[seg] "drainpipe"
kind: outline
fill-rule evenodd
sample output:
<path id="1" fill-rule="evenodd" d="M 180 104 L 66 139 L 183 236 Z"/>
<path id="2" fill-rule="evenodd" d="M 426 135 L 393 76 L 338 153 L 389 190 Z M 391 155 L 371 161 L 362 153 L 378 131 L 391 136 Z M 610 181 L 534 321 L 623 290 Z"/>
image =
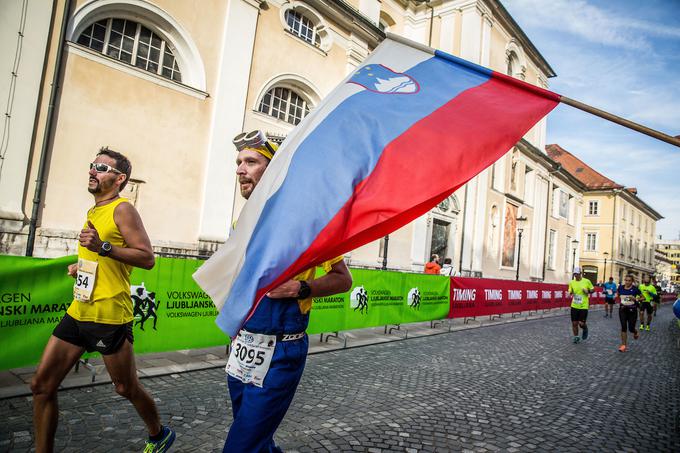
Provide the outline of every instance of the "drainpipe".
<path id="1" fill-rule="evenodd" d="M 60 82 L 59 78 L 62 70 L 62 59 L 64 51 L 65 37 L 71 6 L 71 0 L 66 0 L 64 6 L 62 21 L 51 86 L 50 95 L 45 126 L 44 130 L 34 196 L 26 249 L 26 256 L 33 256 L 33 252 L 40 206 L 42 202 L 42 192 L 44 186 L 48 152 L 48 147 L 53 135 L 53 119 L 54 109 L 60 86 Z"/>

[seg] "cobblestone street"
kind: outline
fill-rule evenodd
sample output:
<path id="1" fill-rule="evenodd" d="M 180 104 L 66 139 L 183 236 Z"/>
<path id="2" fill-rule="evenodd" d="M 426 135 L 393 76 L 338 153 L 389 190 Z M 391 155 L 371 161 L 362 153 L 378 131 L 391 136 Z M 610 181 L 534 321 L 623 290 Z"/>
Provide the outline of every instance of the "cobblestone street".
<path id="1" fill-rule="evenodd" d="M 571 344 L 568 316 L 507 324 L 310 356 L 298 394 L 275 439 L 285 451 L 409 451 L 593 452 L 597 451 L 676 452 L 680 450 L 680 332 L 668 305 L 663 306 L 650 331 L 644 333 L 625 355 L 617 352 L 619 319 L 604 319 L 601 311 L 590 311 L 590 338 L 580 345 Z M 231 418 L 223 369 L 213 369 L 146 379 L 142 382 L 157 400 L 164 422 L 169 422 L 178 434 L 173 452 L 220 452 Z M 60 392 L 60 423 L 57 435 L 57 450 L 67 452 L 105 452 L 142 451 L 145 432 L 131 405 L 115 394 L 109 384 Z M 0 400 L 0 451 L 30 451 L 32 447 L 30 397 Z"/>

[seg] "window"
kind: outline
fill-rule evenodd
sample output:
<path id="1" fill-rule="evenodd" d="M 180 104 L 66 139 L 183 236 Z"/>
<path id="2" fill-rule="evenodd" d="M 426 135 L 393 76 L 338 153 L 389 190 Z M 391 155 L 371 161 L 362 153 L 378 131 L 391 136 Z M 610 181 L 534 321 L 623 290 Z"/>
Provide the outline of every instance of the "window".
<path id="1" fill-rule="evenodd" d="M 619 252 L 619 256 L 623 258 L 624 256 L 625 258 L 625 235 L 622 233 L 619 239 L 618 248 Z"/>
<path id="2" fill-rule="evenodd" d="M 567 193 L 562 191 L 560 191 L 559 198 L 559 216 L 566 219 L 569 215 L 569 197 Z"/>
<path id="3" fill-rule="evenodd" d="M 599 214 L 599 202 L 597 201 L 589 201 L 588 210 L 588 215 L 594 216 L 598 216 Z"/>
<path id="4" fill-rule="evenodd" d="M 587 233 L 586 236 L 586 244 L 585 251 L 590 252 L 596 252 L 597 250 L 597 233 Z"/>
<path id="5" fill-rule="evenodd" d="M 94 23 L 85 29 L 78 38 L 77 43 L 110 57 L 128 64 L 177 82 L 182 82 L 180 70 L 170 45 L 156 33 L 139 23 L 127 19 L 107 18 Z"/>
<path id="6" fill-rule="evenodd" d="M 309 105 L 303 97 L 291 89 L 282 87 L 274 87 L 268 91 L 263 97 L 258 108 L 258 111 L 291 124 L 296 125 L 310 112 Z"/>
<path id="7" fill-rule="evenodd" d="M 518 57 L 514 51 L 507 52 L 507 65 L 506 74 L 514 77 L 519 71 L 519 66 L 520 66 Z"/>
<path id="8" fill-rule="evenodd" d="M 300 13 L 291 9 L 285 12 L 285 19 L 291 33 L 312 45 L 320 47 L 321 43 L 320 37 L 316 32 L 316 26 L 312 20 Z"/>
<path id="9" fill-rule="evenodd" d="M 566 236 L 565 246 L 564 265 L 564 269 L 565 273 L 569 273 L 571 270 L 569 265 L 571 253 L 571 244 L 572 240 L 570 236 Z"/>
<path id="10" fill-rule="evenodd" d="M 632 259 L 633 255 L 633 240 L 631 236 L 629 240 L 628 251 L 628 258 L 631 259 Z"/>
<path id="11" fill-rule="evenodd" d="M 549 234 L 548 255 L 547 261 L 549 269 L 553 270 L 555 269 L 556 253 L 556 248 L 557 232 L 554 230 L 550 230 Z"/>

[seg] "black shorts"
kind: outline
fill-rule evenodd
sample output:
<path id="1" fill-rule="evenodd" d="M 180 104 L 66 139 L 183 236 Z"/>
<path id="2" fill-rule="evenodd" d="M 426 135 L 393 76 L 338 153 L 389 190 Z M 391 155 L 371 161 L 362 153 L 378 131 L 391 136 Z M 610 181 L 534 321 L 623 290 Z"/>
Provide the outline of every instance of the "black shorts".
<path id="1" fill-rule="evenodd" d="M 645 312 L 645 310 L 648 314 L 652 314 L 653 312 L 653 308 L 651 302 L 641 302 L 640 306 L 640 310 L 641 312 Z"/>
<path id="2" fill-rule="evenodd" d="M 619 309 L 619 315 L 621 327 L 621 332 L 626 332 L 626 330 L 632 333 L 636 332 L 637 310 L 635 307 L 628 308 L 622 305 Z"/>
<path id="3" fill-rule="evenodd" d="M 605 298 L 605 300 L 607 304 L 614 305 L 615 303 L 615 299 L 613 298 Z"/>
<path id="4" fill-rule="evenodd" d="M 573 322 L 580 321 L 585 322 L 587 318 L 588 314 L 588 309 L 577 309 L 572 307 L 571 310 L 571 321 Z"/>
<path id="5" fill-rule="evenodd" d="M 89 352 L 97 351 L 103 355 L 108 355 L 116 353 L 122 346 L 126 340 L 133 344 L 133 335 L 132 330 L 133 322 L 117 325 L 78 321 L 66 313 L 61 321 L 55 328 L 52 334 L 56 337 L 62 340 L 80 347 L 84 348 Z"/>

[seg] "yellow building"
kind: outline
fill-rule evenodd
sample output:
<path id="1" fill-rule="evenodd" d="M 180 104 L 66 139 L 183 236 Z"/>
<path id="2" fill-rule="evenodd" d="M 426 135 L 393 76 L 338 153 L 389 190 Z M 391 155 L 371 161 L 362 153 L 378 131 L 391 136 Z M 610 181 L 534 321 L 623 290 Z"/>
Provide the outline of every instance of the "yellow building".
<path id="1" fill-rule="evenodd" d="M 156 253 L 207 256 L 226 240 L 230 225 L 244 204 L 236 189 L 235 156 L 231 138 L 243 130 L 263 129 L 274 140 L 281 140 L 382 41 L 384 29 L 545 88 L 555 72 L 498 0 L 434 0 L 427 3 L 403 0 L 299 1 L 269 0 L 57 0 L 42 8 L 32 8 L 22 26 L 22 0 L 2 1 L 1 53 L 6 72 L 18 74 L 9 141 L 0 170 L 0 253 L 23 254 L 30 239 L 35 256 L 59 256 L 76 252 L 76 236 L 92 198 L 86 191 L 87 164 L 104 144 L 129 156 L 134 167 L 126 193 L 141 213 Z M 507 154 L 427 214 L 389 236 L 388 268 L 419 272 L 433 251 L 452 258 L 456 271 L 469 275 L 504 278 L 519 278 L 560 282 L 568 279 L 574 256 L 572 240 L 579 236 L 583 205 L 579 183 L 544 154 L 546 119 L 542 120 Z M 385 241 L 376 241 L 346 255 L 353 266 L 381 267 Z M 10 66 L 17 49 L 22 51 L 21 67 L 15 72 Z M 0 95 L 4 100 L 14 88 L 0 79 Z"/>
<path id="2" fill-rule="evenodd" d="M 657 221 L 663 218 L 660 214 L 639 197 L 635 188 L 626 188 L 599 173 L 558 145 L 553 144 L 547 146 L 548 155 L 560 164 L 586 186 L 583 196 L 584 207 L 582 221 L 582 232 L 579 242 L 581 253 L 579 262 L 585 276 L 594 282 L 601 282 L 613 277 L 616 282 L 622 282 L 624 275 L 633 275 L 639 281 L 643 274 L 653 275 L 656 270 L 654 241 Z"/>
<path id="3" fill-rule="evenodd" d="M 659 259 L 660 264 L 657 266 L 660 275 L 664 283 L 669 283 L 673 285 L 680 285 L 680 240 L 669 240 L 657 239 L 655 245 L 657 253 L 666 259 Z"/>

